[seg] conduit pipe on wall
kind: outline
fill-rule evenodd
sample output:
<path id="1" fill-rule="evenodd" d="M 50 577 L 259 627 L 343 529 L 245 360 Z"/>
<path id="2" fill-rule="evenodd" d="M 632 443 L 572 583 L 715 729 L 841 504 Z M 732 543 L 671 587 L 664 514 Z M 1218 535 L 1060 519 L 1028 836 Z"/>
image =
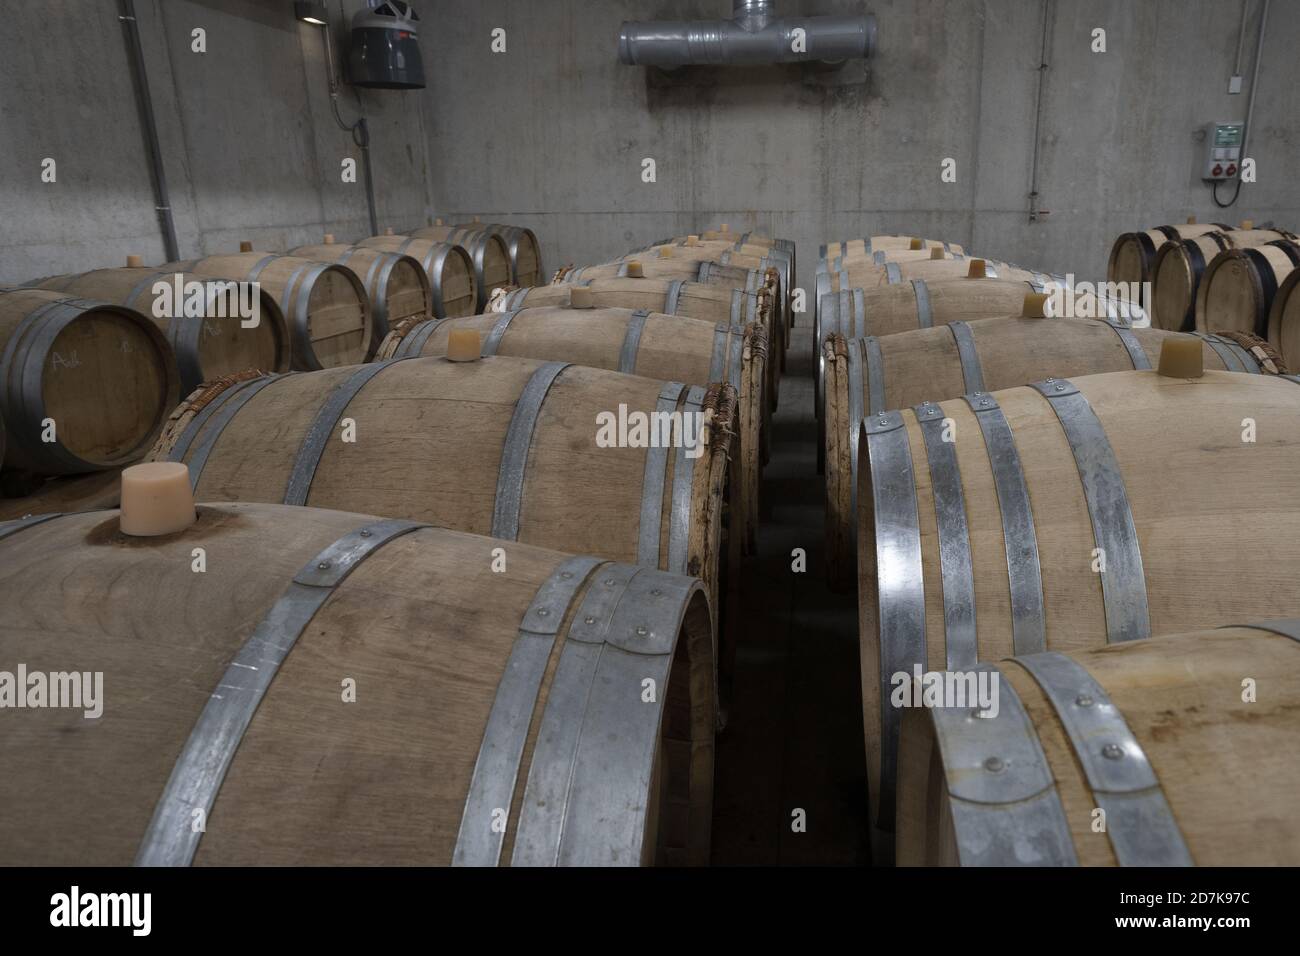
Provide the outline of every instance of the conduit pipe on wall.
<path id="1" fill-rule="evenodd" d="M 624 22 L 620 32 L 619 53 L 622 63 L 671 69 L 691 65 L 755 65 L 815 61 L 831 62 L 868 58 L 876 48 L 876 20 L 872 15 L 845 16 L 775 17 L 774 0 L 733 0 L 733 20 Z"/>

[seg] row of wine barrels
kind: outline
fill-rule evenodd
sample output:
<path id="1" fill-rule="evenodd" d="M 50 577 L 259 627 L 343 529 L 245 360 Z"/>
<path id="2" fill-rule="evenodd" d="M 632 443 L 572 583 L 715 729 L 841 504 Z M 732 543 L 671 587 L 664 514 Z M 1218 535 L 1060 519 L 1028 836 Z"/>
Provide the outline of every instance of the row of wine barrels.
<path id="1" fill-rule="evenodd" d="M 356 245 L 365 248 L 413 257 L 420 263 L 430 281 L 432 301 L 432 314 L 437 318 L 475 314 L 478 307 L 479 286 L 475 277 L 475 268 L 468 252 L 459 245 L 414 237 L 379 236 L 359 241 Z"/>
<path id="2" fill-rule="evenodd" d="M 215 384 L 189 396 L 173 414 L 150 457 L 187 463 L 197 497 L 210 500 L 271 502 L 371 512 L 580 553 L 593 553 L 701 577 L 716 589 L 721 539 L 721 505 L 727 477 L 727 446 L 734 431 L 735 395 L 728 385 L 688 386 L 563 363 L 497 356 L 463 364 L 440 358 L 395 359 L 370 365 Z M 642 416 L 657 428 L 633 430 Z"/>
<path id="3" fill-rule="evenodd" d="M 823 244 L 819 250 L 819 271 L 836 270 L 841 267 L 835 260 L 845 256 L 863 255 L 870 256 L 879 250 L 888 253 L 918 248 L 927 250 L 938 247 L 948 253 L 965 254 L 966 250 L 961 244 L 945 240 L 895 235 L 876 235 L 864 238 Z"/>
<path id="4" fill-rule="evenodd" d="M 407 320 L 421 320 L 432 315 L 432 283 L 421 262 L 408 254 L 389 252 L 372 248 L 332 242 L 334 236 L 326 236 L 326 243 L 298 247 L 289 251 L 289 255 L 333 263 L 351 269 L 366 290 L 372 311 L 381 327 L 390 329 Z"/>
<path id="5" fill-rule="evenodd" d="M 1195 309 L 1198 288 L 1207 264 L 1224 250 L 1253 248 L 1283 239 L 1295 240 L 1294 235 L 1282 230 L 1252 230 L 1212 231 L 1193 238 L 1169 241 L 1159 246 L 1151 272 L 1152 279 L 1150 316 L 1152 324 L 1165 329 L 1191 331 L 1196 328 Z M 1206 318 L 1212 324 L 1213 314 Z"/>
<path id="6" fill-rule="evenodd" d="M 1226 233 L 1232 231 L 1233 227 L 1220 223 L 1197 223 L 1190 217 L 1186 224 L 1157 226 L 1146 230 L 1122 233 L 1114 242 L 1109 255 L 1107 274 L 1108 281 L 1135 285 L 1140 287 L 1152 281 L 1157 253 L 1160 247 L 1167 242 L 1194 239 L 1212 232 Z M 1142 300 L 1143 308 L 1150 308 L 1151 303 Z"/>
<path id="7" fill-rule="evenodd" d="M 179 396 L 179 383 L 173 351 L 155 322 L 136 311 L 122 306 L 41 289 L 0 287 L 0 413 L 6 434 L 3 467 L 40 475 L 78 474 L 138 461 L 156 440 Z"/>
<path id="8" fill-rule="evenodd" d="M 781 363 L 777 371 L 784 369 L 784 357 L 789 338 L 788 323 L 785 317 L 787 302 L 781 294 L 780 265 L 763 259 L 758 268 L 722 264 L 715 259 L 676 254 L 674 246 L 660 246 L 657 253 L 641 258 L 633 258 L 599 265 L 562 269 L 556 275 L 555 284 L 571 284 L 586 285 L 597 279 L 640 277 L 712 284 L 753 294 L 766 287 L 769 300 L 773 303 L 772 342 L 777 348 L 776 355 Z"/>
<path id="9" fill-rule="evenodd" d="M 867 417 L 858 453 L 858 564 L 863 705 L 872 807 L 880 830 L 894 830 L 900 710 L 891 691 L 901 673 L 909 683 L 915 668 L 962 670 L 981 662 L 1048 651 L 1073 651 L 1252 619 L 1264 608 L 1277 615 L 1300 615 L 1300 558 L 1293 544 L 1300 532 L 1300 503 L 1293 491 L 1300 455 L 1300 379 L 1208 371 L 1198 378 L 1174 378 L 1143 370 L 1065 378 Z"/>
<path id="10" fill-rule="evenodd" d="M 577 309 L 537 308 L 403 325 L 391 332 L 381 347 L 377 359 L 446 356 L 452 331 L 467 328 L 480 334 L 482 354 L 567 362 L 644 377 L 701 386 L 725 380 L 736 390 L 739 445 L 733 464 L 735 531 L 746 552 L 754 552 L 758 525 L 761 434 L 764 424 L 767 341 L 765 329 L 757 323 L 744 327 L 629 309 Z"/>
<path id="11" fill-rule="evenodd" d="M 1300 866 L 1300 831 L 1289 824 L 1297 783 L 1295 761 L 1285 758 L 1300 731 L 1300 620 L 1284 620 L 1165 636 L 1118 646 L 1012 658 L 965 672 L 975 685 L 997 686 L 997 707 L 972 720 L 970 707 L 911 708 L 903 715 L 899 761 L 897 860 L 904 865 L 1019 866 Z"/>
<path id="12" fill-rule="evenodd" d="M 463 223 L 462 226 L 470 228 L 481 228 L 501 238 L 507 247 L 511 268 L 511 283 L 518 287 L 529 287 L 543 284 L 544 274 L 540 245 L 533 231 L 525 227 L 496 223 Z"/>
<path id="13" fill-rule="evenodd" d="M 1207 266 L 1197 290 L 1195 313 L 1197 328 L 1211 328 L 1247 332 L 1263 336 L 1268 334 L 1270 312 L 1278 291 L 1290 274 L 1300 268 L 1300 242 L 1279 240 L 1252 248 L 1227 250 L 1214 257 Z"/>
<path id="14" fill-rule="evenodd" d="M 334 264 L 300 257 L 247 251 L 168 264 L 161 268 L 175 272 L 192 273 L 200 277 L 258 283 L 276 299 L 289 329 L 294 369 L 317 370 L 369 361 L 387 330 L 371 308 L 365 287 L 351 270 Z"/>
<path id="15" fill-rule="evenodd" d="M 1016 387 L 1041 380 L 1157 367 L 1164 342 L 1182 333 L 1151 329 L 1132 329 L 1121 323 L 1099 319 L 1059 319 L 1004 317 L 952 324 L 882 337 L 850 338 L 834 334 L 825 345 L 826 388 L 825 429 L 826 542 L 828 578 L 833 589 L 846 590 L 856 585 L 853 533 L 857 433 L 866 418 L 892 409 L 917 408 L 970 394 Z M 1208 369 L 1256 374 L 1267 371 L 1251 351 L 1228 338 L 1201 334 L 1203 366 Z M 1257 338 L 1252 345 L 1268 350 L 1267 344 Z"/>
<path id="16" fill-rule="evenodd" d="M 512 278 L 510 255 L 504 240 L 500 237 L 482 228 L 431 226 L 412 230 L 408 236 L 461 246 L 469 253 L 473 266 L 477 289 L 476 310 L 481 311 L 485 306 L 492 291 L 499 287 L 510 285 Z"/>
<path id="17" fill-rule="evenodd" d="M 116 511 L 73 514 L 0 527 L 0 591 L 7 595 L 0 653 L 34 673 L 74 663 L 95 678 L 95 702 L 30 709 L 1 741 L 0 864 L 62 866 L 615 865 L 707 863 L 709 843 L 715 701 L 709 603 L 698 581 L 649 569 L 368 515 L 263 504 L 200 504 L 194 526 L 153 539 L 123 535 Z M 206 573 L 193 573 L 196 549 L 202 550 Z M 498 550 L 506 571 L 492 573 Z"/>
<path id="18" fill-rule="evenodd" d="M 775 328 L 775 307 L 766 285 L 752 292 L 697 281 L 644 278 L 604 278 L 582 283 L 566 283 L 516 290 L 493 300 L 492 310 L 502 312 L 538 307 L 573 308 L 573 292 L 579 289 L 579 307 L 626 308 L 701 319 L 712 323 L 745 326 L 756 322 L 764 328 L 770 342 L 775 341 L 779 330 Z M 777 406 L 779 386 L 779 368 L 775 361 L 767 364 L 768 407 L 773 410 Z"/>
<path id="19" fill-rule="evenodd" d="M 189 273 L 146 268 L 128 267 L 49 277 L 27 285 L 116 304 L 152 318 L 169 342 L 177 364 L 181 394 L 189 392 L 205 381 L 249 368 L 278 373 L 290 370 L 292 358 L 290 338 L 281 309 L 267 288 L 259 288 L 257 300 L 251 298 L 251 289 L 239 287 L 233 280 L 218 280 Z M 244 325 L 255 317 L 256 325 Z"/>

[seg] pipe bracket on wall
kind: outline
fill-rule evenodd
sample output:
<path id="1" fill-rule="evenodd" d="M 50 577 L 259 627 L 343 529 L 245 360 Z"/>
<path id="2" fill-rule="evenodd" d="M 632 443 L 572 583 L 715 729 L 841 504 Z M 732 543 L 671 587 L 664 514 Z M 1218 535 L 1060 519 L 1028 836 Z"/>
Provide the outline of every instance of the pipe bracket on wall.
<path id="1" fill-rule="evenodd" d="M 733 20 L 624 22 L 620 31 L 619 54 L 622 63 L 671 69 L 691 65 L 759 65 L 817 61 L 832 62 L 869 58 L 876 48 L 876 20 L 873 15 L 845 16 L 773 17 L 774 0 L 733 0 Z"/>

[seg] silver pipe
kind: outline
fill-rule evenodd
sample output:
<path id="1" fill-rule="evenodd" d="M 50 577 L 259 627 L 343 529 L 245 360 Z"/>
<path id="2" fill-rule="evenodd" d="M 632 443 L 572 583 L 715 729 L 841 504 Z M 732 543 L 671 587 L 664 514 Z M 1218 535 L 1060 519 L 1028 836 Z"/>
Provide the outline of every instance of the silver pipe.
<path id="1" fill-rule="evenodd" d="M 1254 107 L 1267 20 L 1269 11 L 1270 0 L 1263 0 L 1258 33 L 1245 121 L 1239 163 L 1247 158 L 1247 143 L 1251 133 Z M 1242 182 L 1238 177 L 1238 186 Z"/>
<path id="2" fill-rule="evenodd" d="M 1047 59 L 1052 23 L 1052 0 L 1043 0 L 1043 27 L 1038 74 L 1031 168 L 1031 188 L 1029 196 L 1028 222 L 1033 223 L 1038 221 L 1040 149 L 1043 99 L 1045 93 L 1046 71 L 1050 68 Z"/>
<path id="3" fill-rule="evenodd" d="M 872 15 L 848 16 L 775 17 L 772 0 L 733 0 L 734 20 L 625 22 L 620 30 L 619 55 L 622 63 L 671 69 L 691 65 L 761 65 L 779 63 L 864 59 L 875 53 L 877 22 Z"/>

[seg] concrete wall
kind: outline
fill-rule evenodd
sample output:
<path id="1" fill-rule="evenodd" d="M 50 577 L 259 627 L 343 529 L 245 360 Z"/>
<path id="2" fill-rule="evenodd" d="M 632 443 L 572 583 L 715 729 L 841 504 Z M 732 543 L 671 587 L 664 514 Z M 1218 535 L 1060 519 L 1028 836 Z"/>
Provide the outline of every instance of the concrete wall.
<path id="1" fill-rule="evenodd" d="M 615 46 L 621 20 L 727 16 L 727 0 L 418 0 L 429 89 L 416 93 L 343 91 L 341 109 L 350 121 L 361 104 L 372 123 L 381 226 L 412 227 L 437 216 L 521 222 L 539 232 L 547 267 L 600 260 L 656 238 L 725 222 L 797 239 L 806 284 L 821 241 L 871 232 L 920 232 L 955 239 L 984 254 L 1090 278 L 1103 275 L 1108 247 L 1118 231 L 1185 219 L 1300 223 L 1300 186 L 1292 169 L 1300 139 L 1300 23 L 1292 0 L 1272 3 L 1251 140 L 1260 175 L 1230 210 L 1218 211 L 1198 177 L 1203 123 L 1245 117 L 1246 97 L 1225 94 L 1238 39 L 1239 0 L 1057 0 L 1051 3 L 1040 144 L 1040 222 L 1028 222 L 1036 95 L 1045 11 L 1043 0 L 867 0 L 879 23 L 879 56 L 844 68 L 693 69 L 670 74 L 619 64 Z M 349 239 L 367 232 L 363 186 L 340 183 L 339 160 L 359 153 L 330 117 L 320 32 L 292 20 L 290 0 L 137 0 L 183 256 L 228 250 L 244 237 L 269 250 L 317 240 L 326 229 Z M 130 250 L 160 260 L 161 246 L 114 0 L 8 4 L 0 28 L 0 131 L 6 170 L 0 185 L 0 281 L 116 263 Z M 786 13 L 861 11 L 859 0 L 778 0 Z M 1261 0 L 1250 0 L 1243 68 L 1248 87 Z M 329 0 L 338 39 L 360 0 Z M 40 184 L 40 160 L 58 158 L 59 184 Z M 189 52 L 190 30 L 208 30 L 208 54 Z M 939 181 L 943 158 L 957 160 L 957 182 Z M 657 160 L 657 183 L 640 180 L 645 156 Z M 491 30 L 506 29 L 507 52 L 491 52 Z M 1090 52 L 1095 27 L 1106 29 L 1107 53 Z"/>
<path id="2" fill-rule="evenodd" d="M 363 181 L 343 183 L 341 160 L 362 155 L 330 113 L 322 29 L 296 22 L 289 0 L 135 0 L 182 258 L 237 250 L 241 238 L 269 251 L 321 240 L 324 230 L 352 239 L 370 233 Z M 148 264 L 165 259 L 116 0 L 48 0 L 33 4 L 6 4 L 0 22 L 0 138 L 5 171 L 0 183 L 0 282 L 121 264 L 128 253 L 142 254 Z M 364 110 L 371 128 L 380 219 L 425 219 L 430 209 L 429 144 L 418 94 L 362 91 L 344 86 L 339 109 L 349 124 Z M 329 0 L 337 43 L 346 37 L 338 0 Z M 57 182 L 42 183 L 40 165 L 47 156 L 57 162 Z M 206 30 L 206 54 L 192 51 L 192 30 Z M 362 1 L 347 0 L 348 18 Z"/>

